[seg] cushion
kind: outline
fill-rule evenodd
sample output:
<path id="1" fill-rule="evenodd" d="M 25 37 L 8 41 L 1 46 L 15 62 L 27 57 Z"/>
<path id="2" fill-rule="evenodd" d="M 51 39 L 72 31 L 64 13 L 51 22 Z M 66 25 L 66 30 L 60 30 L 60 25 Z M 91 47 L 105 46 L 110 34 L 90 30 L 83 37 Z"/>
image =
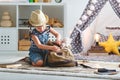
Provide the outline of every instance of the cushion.
<path id="1" fill-rule="evenodd" d="M 103 42 L 99 42 L 99 45 L 104 47 L 106 52 L 111 53 L 111 52 L 117 55 L 120 55 L 118 48 L 120 45 L 120 41 L 115 41 L 112 35 L 113 34 L 110 34 L 107 40 L 108 41 Z"/>

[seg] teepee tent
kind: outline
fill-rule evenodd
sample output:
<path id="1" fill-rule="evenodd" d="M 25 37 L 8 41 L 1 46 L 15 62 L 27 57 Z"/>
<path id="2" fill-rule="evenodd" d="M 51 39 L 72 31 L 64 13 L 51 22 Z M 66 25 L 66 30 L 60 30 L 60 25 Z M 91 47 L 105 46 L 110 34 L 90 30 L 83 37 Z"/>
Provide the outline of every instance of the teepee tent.
<path id="1" fill-rule="evenodd" d="M 96 18 L 108 1 L 116 15 L 120 18 L 120 0 L 90 0 L 86 6 L 85 11 L 84 9 L 83 13 L 76 24 L 72 33 L 70 37 L 71 37 L 72 41 L 71 46 L 72 44 L 72 52 L 75 54 L 82 52 L 84 48 L 82 44 L 82 36 L 81 36 L 85 29 L 86 30 L 89 26 Z"/>

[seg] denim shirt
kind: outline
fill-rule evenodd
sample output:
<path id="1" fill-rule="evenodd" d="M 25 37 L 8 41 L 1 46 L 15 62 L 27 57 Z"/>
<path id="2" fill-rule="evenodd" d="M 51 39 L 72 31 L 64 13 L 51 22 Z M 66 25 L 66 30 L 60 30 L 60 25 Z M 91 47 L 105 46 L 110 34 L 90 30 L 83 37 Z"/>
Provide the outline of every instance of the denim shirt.
<path id="1" fill-rule="evenodd" d="M 31 34 L 33 35 L 36 35 L 41 43 L 42 44 L 46 44 L 47 43 L 49 38 L 50 26 L 46 26 L 48 27 L 44 30 L 46 31 L 40 32 L 39 32 L 35 29 L 34 28 Z M 43 53 L 47 53 L 47 50 L 44 50 L 37 47 L 32 39 L 31 40 L 31 45 L 29 51 Z"/>

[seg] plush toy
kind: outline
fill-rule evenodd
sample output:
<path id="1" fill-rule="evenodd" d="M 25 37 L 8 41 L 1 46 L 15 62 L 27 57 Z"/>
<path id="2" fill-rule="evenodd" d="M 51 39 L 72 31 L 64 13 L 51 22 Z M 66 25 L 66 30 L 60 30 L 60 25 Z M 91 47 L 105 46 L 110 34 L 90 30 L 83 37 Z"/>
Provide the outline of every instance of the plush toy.
<path id="1" fill-rule="evenodd" d="M 49 18 L 48 24 L 53 27 L 61 28 L 65 25 L 61 24 L 63 23 L 58 20 L 59 19 L 53 18 Z"/>
<path id="2" fill-rule="evenodd" d="M 71 46 L 71 39 L 69 38 L 65 38 L 63 39 L 61 44 L 62 48 L 69 48 L 70 50 Z"/>
<path id="3" fill-rule="evenodd" d="M 99 45 L 104 47 L 107 52 L 110 53 L 111 52 L 117 55 L 120 55 L 118 48 L 120 45 L 120 41 L 115 41 L 112 35 L 113 34 L 110 34 L 107 41 L 103 42 L 99 42 Z"/>
<path id="4" fill-rule="evenodd" d="M 69 48 L 70 49 L 71 48 L 71 44 L 69 43 L 71 43 L 71 39 L 69 38 L 63 38 L 65 39 L 61 40 L 61 44 L 59 45 L 60 44 L 56 44 L 56 42 L 48 41 L 47 45 L 51 45 L 51 46 L 55 45 L 61 48 L 61 49 L 65 48 Z"/>

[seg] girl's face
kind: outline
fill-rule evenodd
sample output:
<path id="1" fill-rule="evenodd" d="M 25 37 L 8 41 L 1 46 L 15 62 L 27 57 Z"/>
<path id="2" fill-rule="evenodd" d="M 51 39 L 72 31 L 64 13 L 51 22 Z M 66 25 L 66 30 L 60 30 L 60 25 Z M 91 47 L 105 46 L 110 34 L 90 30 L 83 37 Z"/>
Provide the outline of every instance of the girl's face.
<path id="1" fill-rule="evenodd" d="M 45 30 L 45 25 L 40 25 L 42 26 L 36 26 L 37 31 L 42 32 Z"/>

